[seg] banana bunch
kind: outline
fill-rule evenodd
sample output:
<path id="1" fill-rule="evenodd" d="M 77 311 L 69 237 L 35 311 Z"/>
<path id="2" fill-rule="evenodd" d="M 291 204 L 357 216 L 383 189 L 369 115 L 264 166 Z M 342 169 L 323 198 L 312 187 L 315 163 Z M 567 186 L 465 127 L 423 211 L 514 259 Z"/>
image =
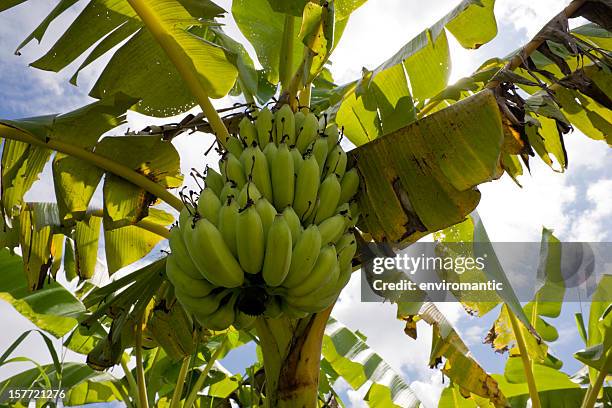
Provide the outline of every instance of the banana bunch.
<path id="1" fill-rule="evenodd" d="M 239 124 L 239 135 L 230 137 L 219 161 L 219 172 L 208 167 L 204 180 L 204 186 L 198 197 L 186 200 L 186 206 L 170 236 L 171 255 L 167 257 L 167 277 L 174 286 L 177 299 L 203 326 L 215 330 L 222 330 L 232 325 L 245 329 L 253 324 L 255 316 L 279 317 L 283 314 L 295 318 L 322 311 L 333 303 L 350 278 L 356 247 L 353 230 L 358 214 L 352 200 L 359 188 L 359 178 L 356 169 L 348 169 L 347 155 L 340 145 L 338 128 L 320 120 L 312 113 L 295 113 L 286 105 L 273 114 L 267 107 L 259 111 L 254 122 L 245 116 Z"/>

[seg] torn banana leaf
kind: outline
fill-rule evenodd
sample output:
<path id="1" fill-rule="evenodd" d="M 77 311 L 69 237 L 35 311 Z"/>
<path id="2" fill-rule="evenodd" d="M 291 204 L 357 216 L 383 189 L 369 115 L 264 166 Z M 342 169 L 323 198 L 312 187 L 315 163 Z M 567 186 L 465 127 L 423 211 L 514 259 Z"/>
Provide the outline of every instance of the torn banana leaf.
<path id="1" fill-rule="evenodd" d="M 430 233 L 460 222 L 476 207 L 480 199 L 480 193 L 475 188 L 478 184 L 498 178 L 501 174 L 499 163 L 503 137 L 500 111 L 492 91 L 485 90 L 452 106 L 373 141 L 350 152 L 361 177 L 361 188 L 358 199 L 362 215 L 361 220 L 363 229 L 371 234 L 375 241 L 396 243 L 403 247 Z"/>
<path id="2" fill-rule="evenodd" d="M 82 279 L 89 279 L 93 277 L 97 263 L 98 247 L 101 229 L 101 218 L 92 216 L 77 222 L 73 235 L 74 244 L 75 274 Z"/>
<path id="3" fill-rule="evenodd" d="M 18 219 L 19 229 L 19 238 L 23 259 L 24 272 L 28 283 L 28 288 L 31 292 L 42 288 L 46 280 L 51 278 L 50 274 L 54 256 L 52 252 L 52 246 L 53 236 L 52 227 L 48 225 L 42 226 L 38 225 L 34 217 L 34 211 L 27 205 L 25 204 Z"/>
<path id="4" fill-rule="evenodd" d="M 324 359 L 337 374 L 343 377 L 355 391 L 371 380 L 372 383 L 364 398 L 371 407 L 393 407 L 416 408 L 420 406 L 420 402 L 408 384 L 376 353 L 369 347 L 361 337 L 334 319 L 330 317 L 323 340 L 322 353 Z"/>
<path id="5" fill-rule="evenodd" d="M 123 94 L 116 94 L 61 115 L 52 115 L 12 120 L 0 120 L 2 124 L 20 129 L 41 140 L 57 140 L 89 150 L 93 148 L 104 133 L 120 125 L 125 123 L 125 112 L 138 101 Z M 35 182 L 52 155 L 51 150 L 17 141 L 5 139 L 4 143 L 1 166 L 2 170 L 2 198 L 3 210 L 7 216 L 13 216 L 18 213 L 19 208 L 23 203 L 23 198 Z M 62 221 L 72 220 L 84 214 L 103 174 L 102 170 L 88 163 L 62 153 L 56 153 L 53 162 L 53 179 L 60 215 Z"/>
<path id="6" fill-rule="evenodd" d="M 417 318 L 423 320 L 433 327 L 433 334 L 430 358 L 430 367 L 434 367 L 442 363 L 442 372 L 452 380 L 454 384 L 460 387 L 462 394 L 468 396 L 472 394 L 479 397 L 488 399 L 495 407 L 508 407 L 508 402 L 496 379 L 487 373 L 472 356 L 467 346 L 454 329 L 451 324 L 437 308 L 434 303 L 427 302 L 420 308 Z M 415 316 L 401 316 L 405 320 Z"/>

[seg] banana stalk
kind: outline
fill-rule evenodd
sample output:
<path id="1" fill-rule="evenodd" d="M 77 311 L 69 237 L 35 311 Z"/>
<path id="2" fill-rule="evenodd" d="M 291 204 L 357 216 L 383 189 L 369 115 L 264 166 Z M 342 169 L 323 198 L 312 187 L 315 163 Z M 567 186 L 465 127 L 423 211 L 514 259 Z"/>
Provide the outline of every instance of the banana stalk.
<path id="1" fill-rule="evenodd" d="M 320 368 L 320 359 L 323 335 L 330 314 L 333 307 L 332 305 L 321 313 L 310 315 L 302 319 L 294 320 L 286 318 L 274 319 L 259 317 L 255 323 L 255 327 L 260 340 L 264 361 L 264 367 L 266 375 L 266 407 L 274 407 L 283 408 L 298 407 L 313 408 L 317 406 L 318 396 L 318 384 Z"/>

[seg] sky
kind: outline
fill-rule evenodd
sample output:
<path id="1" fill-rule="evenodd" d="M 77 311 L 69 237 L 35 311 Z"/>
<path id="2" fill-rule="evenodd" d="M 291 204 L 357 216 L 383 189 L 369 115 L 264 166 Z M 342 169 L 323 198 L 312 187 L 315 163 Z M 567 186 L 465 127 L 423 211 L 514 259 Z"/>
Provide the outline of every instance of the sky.
<path id="1" fill-rule="evenodd" d="M 532 174 L 521 177 L 522 189 L 508 177 L 480 186 L 482 197 L 478 210 L 492 241 L 539 241 L 542 227 L 553 229 L 562 241 L 604 242 L 612 239 L 612 153 L 604 143 L 593 141 L 576 131 L 565 137 L 569 158 L 569 169 L 563 174 L 554 172 L 538 159 L 532 160 Z M 78 89 L 67 82 L 82 59 L 58 74 L 33 69 L 26 65 L 45 52 L 82 8 L 80 4 L 63 14 L 51 27 L 41 44 L 32 43 L 23 49 L 20 57 L 13 55 L 14 49 L 54 5 L 48 0 L 32 0 L 0 16 L 0 118 L 14 118 L 69 111 L 91 101 L 87 93 L 108 56 L 80 73 Z M 458 0 L 431 0 L 425 3 L 400 0 L 370 0 L 353 14 L 341 41 L 332 58 L 332 72 L 336 82 L 343 83 L 358 77 L 363 66 L 370 70 L 389 57 L 407 41 L 448 12 Z M 395 319 L 395 310 L 391 305 L 360 303 L 359 278 L 356 274 L 343 292 L 333 314 L 342 323 L 365 334 L 369 345 L 406 379 L 427 408 L 434 408 L 444 385 L 440 372 L 427 367 L 432 329 L 419 322 L 419 338 L 415 341 L 403 335 L 403 324 Z M 488 58 L 504 56 L 526 42 L 569 0 L 498 0 L 496 5 L 499 33 L 496 39 L 475 51 L 464 50 L 449 36 L 453 64 L 451 82 L 469 74 Z M 477 359 L 490 371 L 501 372 L 506 357 L 494 353 L 482 341 L 495 317 L 495 311 L 481 319 L 469 317 L 458 304 L 446 303 L 439 306 L 472 349 Z M 582 305 L 572 303 L 554 323 L 560 331 L 560 340 L 550 345 L 567 363 L 563 370 L 572 374 L 580 366 L 571 360 L 571 354 L 581 347 L 572 316 Z M 204 150 L 210 146 L 212 138 L 199 135 L 178 137 L 174 142 L 182 157 L 181 167 L 186 175 L 191 167 L 203 168 Z M 0 340 L 0 351 L 6 349 L 22 331 L 34 327 L 5 303 L 0 302 L 0 326 L 11 328 Z M 40 362 L 48 362 L 50 357 L 35 337 L 17 348 L 16 355 L 26 354 Z M 53 200 L 53 193 L 48 168 L 28 196 L 40 201 Z M 253 349 L 248 347 L 231 354 L 223 363 L 228 369 L 240 369 L 246 359 L 253 358 Z M 349 407 L 362 407 L 365 388 L 355 391 L 340 382 L 339 387 L 347 397 Z M 128 127 L 138 129 L 153 123 L 166 123 L 174 119 L 155 120 L 130 112 Z M 228 34 L 237 39 L 244 40 L 231 18 L 224 20 Z M 16 365 L 0 368 L 0 381 L 26 367 Z M 229 106 L 234 101 L 230 97 L 214 102 L 217 107 Z M 81 356 L 68 352 L 65 358 L 82 361 Z M 229 0 L 218 3 L 229 10 Z"/>

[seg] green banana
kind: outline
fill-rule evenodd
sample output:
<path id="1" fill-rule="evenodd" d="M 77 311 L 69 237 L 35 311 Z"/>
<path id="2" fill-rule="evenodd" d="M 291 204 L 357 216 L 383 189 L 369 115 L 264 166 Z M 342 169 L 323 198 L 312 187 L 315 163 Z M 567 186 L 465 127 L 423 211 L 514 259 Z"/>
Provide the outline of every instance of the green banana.
<path id="1" fill-rule="evenodd" d="M 274 140 L 278 145 L 284 141 L 290 145 L 294 145 L 296 141 L 295 132 L 295 121 L 294 114 L 291 108 L 288 104 L 285 104 L 276 112 L 274 122 L 275 127 L 274 132 Z"/>
<path id="2" fill-rule="evenodd" d="M 286 221 L 290 229 L 292 237 L 292 246 L 295 246 L 302 232 L 302 226 L 299 218 L 292 207 L 288 206 L 283 210 L 282 214 Z"/>
<path id="3" fill-rule="evenodd" d="M 308 313 L 304 312 L 300 310 L 296 309 L 288 304 L 286 300 L 284 300 L 281 304 L 281 309 L 284 315 L 290 318 L 291 319 L 300 319 L 304 318 L 308 316 Z"/>
<path id="4" fill-rule="evenodd" d="M 352 168 L 346 172 L 342 178 L 341 183 L 341 191 L 339 203 L 345 203 L 351 200 L 356 194 L 358 190 L 360 181 L 358 173 L 356 168 Z"/>
<path id="5" fill-rule="evenodd" d="M 263 227 L 261 219 L 254 205 L 247 205 L 246 209 L 242 209 L 238 216 L 236 227 L 237 249 L 239 262 L 245 272 L 252 274 L 257 274 L 262 268 L 265 246 Z"/>
<path id="6" fill-rule="evenodd" d="M 237 157 L 231 153 L 227 153 L 223 159 L 222 172 L 225 178 L 225 181 L 233 181 L 238 189 L 241 189 L 246 182 L 247 181 L 244 170 L 240 161 Z"/>
<path id="7" fill-rule="evenodd" d="M 222 203 L 225 203 L 230 197 L 236 199 L 238 198 L 239 192 L 236 187 L 235 183 L 233 181 L 229 181 L 224 184 L 224 185 L 219 195 L 219 198 Z"/>
<path id="8" fill-rule="evenodd" d="M 313 224 L 313 222 L 318 205 L 319 201 L 318 197 L 315 201 L 314 206 L 313 204 L 304 216 L 303 216 L 301 220 L 304 225 L 308 225 Z"/>
<path id="9" fill-rule="evenodd" d="M 277 215 L 274 220 L 268 234 L 263 267 L 262 272 L 263 278 L 267 285 L 273 287 L 280 286 L 288 274 L 291 263 L 292 249 L 292 239 L 290 229 L 285 219 L 282 215 Z"/>
<path id="10" fill-rule="evenodd" d="M 229 198 L 225 205 L 223 205 L 219 211 L 218 226 L 219 231 L 223 237 L 226 244 L 235 258 L 238 254 L 236 240 L 236 226 L 239 210 L 239 206 L 236 199 L 232 198 Z"/>
<path id="11" fill-rule="evenodd" d="M 333 276 L 322 287 L 302 296 L 287 296 L 286 301 L 290 306 L 298 310 L 309 313 L 317 313 L 323 311 L 334 303 L 343 288 L 340 284 L 339 278 L 340 276 L 338 265 L 335 265 L 332 274 Z"/>
<path id="12" fill-rule="evenodd" d="M 321 236 L 321 245 L 322 247 L 330 243 L 335 243 L 344 233 L 346 229 L 346 225 L 347 217 L 341 214 L 336 214 L 320 223 L 318 226 Z"/>
<path id="13" fill-rule="evenodd" d="M 250 200 L 253 204 L 254 203 L 261 198 L 261 194 L 256 186 L 253 182 L 247 182 L 242 188 L 237 198 L 238 203 L 240 208 L 244 208 Z"/>
<path id="14" fill-rule="evenodd" d="M 333 295 L 324 298 L 320 298 L 316 296 L 307 295 L 302 297 L 288 298 L 286 303 L 293 309 L 306 314 L 312 314 L 321 312 L 326 309 L 333 304 L 339 294 L 331 294 Z"/>
<path id="15" fill-rule="evenodd" d="M 300 110 L 299 110 L 294 114 L 295 132 L 295 136 L 299 135 L 299 133 L 303 125 L 303 123 L 305 119 L 305 114 Z"/>
<path id="16" fill-rule="evenodd" d="M 321 236 L 317 226 L 311 225 L 303 231 L 293 249 L 290 268 L 286 278 L 283 283 L 283 287 L 292 288 L 296 286 L 309 275 L 315 264 L 321 248 Z"/>
<path id="17" fill-rule="evenodd" d="M 338 295 L 342 290 L 349 282 L 351 278 L 353 270 L 351 265 L 347 265 L 344 269 L 340 269 L 340 274 L 338 278 L 338 283 L 337 285 L 339 289 Z"/>
<path id="18" fill-rule="evenodd" d="M 338 143 L 329 153 L 326 160 L 325 168 L 323 173 L 323 177 L 325 177 L 332 173 L 337 174 L 340 179 L 344 176 L 346 170 L 347 162 L 347 154 Z"/>
<path id="19" fill-rule="evenodd" d="M 323 175 L 322 174 L 328 154 L 329 150 L 327 141 L 325 137 L 318 137 L 312 145 L 312 152 L 311 154 L 315 157 L 317 162 L 319 166 L 319 175 Z"/>
<path id="20" fill-rule="evenodd" d="M 333 215 L 340 199 L 341 190 L 341 186 L 337 176 L 334 174 L 329 174 L 321 184 L 318 194 L 318 199 L 316 211 L 314 218 L 314 223 L 318 224 Z"/>
<path id="21" fill-rule="evenodd" d="M 215 225 L 217 225 L 219 209 L 221 208 L 221 203 L 218 197 L 211 188 L 207 187 L 202 191 L 198 200 L 197 206 L 197 210 L 200 216 L 208 220 Z"/>
<path id="22" fill-rule="evenodd" d="M 317 194 L 320 182 L 319 179 L 319 169 L 317 161 L 314 156 L 311 155 L 308 159 L 305 160 L 300 169 L 297 177 L 293 205 L 295 212 L 301 219 L 305 219 L 313 210 L 316 203 Z"/>
<path id="23" fill-rule="evenodd" d="M 340 288 L 343 288 L 350 280 L 353 269 L 352 261 L 355 255 L 357 248 L 355 237 L 353 232 L 348 232 L 342 236 L 337 245 L 336 244 L 338 255 L 338 263 L 340 270 L 340 275 L 338 279 L 339 283 L 338 284 Z"/>
<path id="24" fill-rule="evenodd" d="M 360 213 L 359 209 L 356 202 L 346 203 L 342 204 L 336 209 L 336 213 L 345 217 L 345 229 L 347 230 L 355 226 L 359 217 Z"/>
<path id="25" fill-rule="evenodd" d="M 190 204 L 189 203 L 185 203 L 185 207 L 180 211 L 179 218 L 179 226 L 180 228 L 184 228 L 188 226 L 191 226 L 192 220 L 193 220 L 191 215 L 195 213 L 195 208 Z"/>
<path id="26" fill-rule="evenodd" d="M 341 271 L 342 271 L 348 267 L 352 267 L 352 260 L 356 252 L 357 248 L 356 240 L 353 233 L 349 232 L 349 233 L 343 235 L 341 239 L 339 240 L 337 245 L 338 261 L 339 266 Z"/>
<path id="27" fill-rule="evenodd" d="M 229 290 L 217 288 L 217 289 L 207 296 L 203 297 L 194 297 L 186 294 L 175 288 L 175 293 L 178 300 L 185 309 L 192 313 L 198 312 L 196 313 L 203 315 L 207 315 L 216 311 L 219 307 L 222 300 L 229 294 Z"/>
<path id="28" fill-rule="evenodd" d="M 224 186 L 224 182 L 223 178 L 220 173 L 219 173 L 212 168 L 207 166 L 205 180 L 205 185 L 213 190 L 217 196 L 220 196 L 221 191 Z"/>
<path id="29" fill-rule="evenodd" d="M 349 203 L 342 203 L 336 208 L 335 213 L 337 214 L 346 215 L 346 216 L 350 215 L 351 208 Z"/>
<path id="30" fill-rule="evenodd" d="M 335 247 L 333 244 L 328 244 L 321 250 L 314 266 L 309 274 L 305 275 L 304 279 L 296 286 L 288 289 L 287 296 L 287 300 L 291 297 L 298 297 L 306 295 L 318 288 L 322 287 L 330 280 L 336 281 L 338 276 L 337 266 L 337 259 Z"/>
<path id="31" fill-rule="evenodd" d="M 355 239 L 354 233 L 352 231 L 348 231 L 340 237 L 340 239 L 336 242 L 335 246 L 339 256 L 340 256 L 340 252 L 347 246 L 351 244 Z"/>
<path id="32" fill-rule="evenodd" d="M 204 297 L 209 295 L 216 287 L 201 277 L 198 279 L 193 279 L 183 272 L 178 265 L 177 258 L 173 255 L 169 255 L 166 260 L 166 272 L 168 279 L 176 289 L 192 297 Z"/>
<path id="33" fill-rule="evenodd" d="M 248 117 L 244 116 L 239 123 L 239 134 L 243 141 L 245 146 L 249 147 L 256 143 L 258 139 L 258 133 L 256 128 L 254 124 L 250 121 Z"/>
<path id="34" fill-rule="evenodd" d="M 187 230 L 184 236 L 186 246 L 193 261 L 205 278 L 215 285 L 230 288 L 241 286 L 244 281 L 244 274 L 237 260 L 235 259 L 216 226 L 206 219 L 199 219 L 192 230 Z"/>
<path id="35" fill-rule="evenodd" d="M 270 166 L 273 161 L 278 149 L 275 143 L 270 143 L 263 148 L 263 152 L 266 157 L 267 161 L 269 165 Z"/>
<path id="36" fill-rule="evenodd" d="M 235 305 L 237 297 L 234 293 L 221 300 L 220 304 L 217 310 L 210 314 L 204 314 L 199 312 L 195 312 L 194 315 L 203 327 L 216 331 L 224 330 L 233 324 L 236 317 L 235 309 Z"/>
<path id="37" fill-rule="evenodd" d="M 255 207 L 260 216 L 262 223 L 264 234 L 264 242 L 267 242 L 267 238 L 269 230 L 272 224 L 277 213 L 275 207 L 268 201 L 263 197 L 258 199 Z"/>
<path id="38" fill-rule="evenodd" d="M 252 146 L 246 148 L 240 158 L 242 165 L 248 180 L 254 182 L 261 194 L 271 202 L 273 201 L 272 190 L 272 184 L 270 178 L 270 172 L 267 159 L 265 155 L 258 146 Z"/>
<path id="39" fill-rule="evenodd" d="M 280 210 L 293 203 L 295 183 L 294 168 L 294 162 L 289 149 L 286 143 L 281 143 L 278 148 L 277 152 L 271 163 L 271 172 L 273 196 L 273 201 L 276 208 Z"/>
<path id="40" fill-rule="evenodd" d="M 226 145 L 226 151 L 232 154 L 236 157 L 240 157 L 244 147 L 243 143 L 238 138 L 234 136 L 230 136 L 227 140 Z"/>
<path id="41" fill-rule="evenodd" d="M 297 175 L 301 167 L 304 162 L 304 159 L 301 153 L 296 148 L 292 148 L 291 147 L 290 152 L 292 156 L 294 164 L 294 176 L 297 177 Z"/>
<path id="42" fill-rule="evenodd" d="M 308 113 L 305 117 L 302 125 L 297 137 L 296 147 L 303 155 L 308 148 L 313 142 L 317 136 L 319 128 L 318 121 L 317 117 L 312 113 Z"/>
<path id="43" fill-rule="evenodd" d="M 326 127 L 326 128 L 323 133 L 327 136 L 328 147 L 330 151 L 334 148 L 334 146 L 338 144 L 339 140 L 339 133 L 338 128 L 336 124 L 331 124 Z"/>
<path id="44" fill-rule="evenodd" d="M 309 313 L 317 313 L 329 307 L 336 299 L 343 287 L 339 279 L 341 275 L 338 264 L 334 265 L 329 278 L 323 286 L 315 288 L 313 291 L 301 296 L 287 296 L 286 300 L 288 304 L 297 309 Z"/>
<path id="45" fill-rule="evenodd" d="M 184 272 L 184 274 L 193 279 L 202 279 L 203 277 L 193 263 L 185 246 L 181 230 L 182 226 L 174 227 L 170 230 L 169 243 L 172 255 L 173 255 L 178 267 Z"/>
<path id="46" fill-rule="evenodd" d="M 271 111 L 266 107 L 264 109 L 260 110 L 258 114 L 256 119 L 255 126 L 257 131 L 257 135 L 259 144 L 263 150 L 271 140 L 271 134 L 273 127 L 273 115 Z"/>

